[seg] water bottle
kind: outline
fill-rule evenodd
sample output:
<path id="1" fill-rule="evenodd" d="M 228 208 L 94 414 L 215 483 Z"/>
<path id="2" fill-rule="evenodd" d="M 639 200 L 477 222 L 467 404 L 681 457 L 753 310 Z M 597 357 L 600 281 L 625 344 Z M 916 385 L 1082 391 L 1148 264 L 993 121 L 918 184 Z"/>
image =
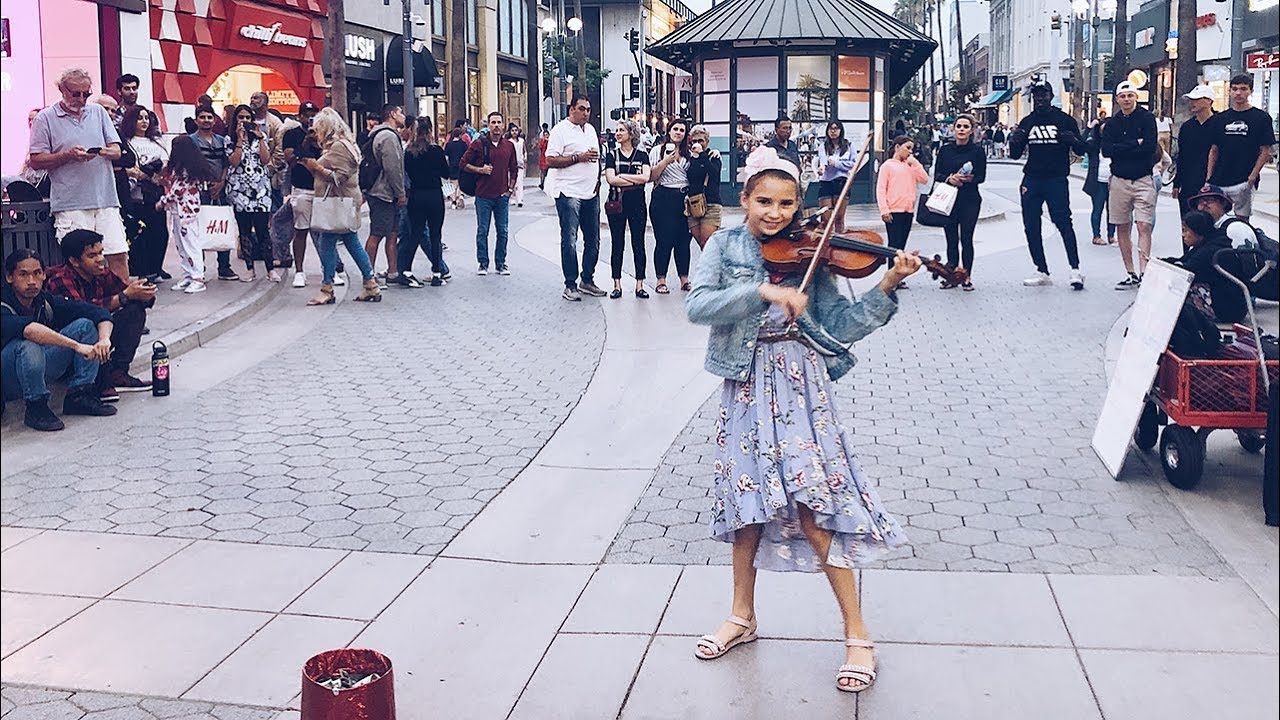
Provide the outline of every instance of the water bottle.
<path id="1" fill-rule="evenodd" d="M 973 165 L 971 161 L 966 161 L 959 171 L 959 174 L 964 175 L 971 175 L 973 171 Z"/>
<path id="2" fill-rule="evenodd" d="M 156 398 L 170 395 L 170 360 L 166 345 L 162 342 L 157 341 L 153 343 L 153 351 L 151 361 L 152 393 Z"/>

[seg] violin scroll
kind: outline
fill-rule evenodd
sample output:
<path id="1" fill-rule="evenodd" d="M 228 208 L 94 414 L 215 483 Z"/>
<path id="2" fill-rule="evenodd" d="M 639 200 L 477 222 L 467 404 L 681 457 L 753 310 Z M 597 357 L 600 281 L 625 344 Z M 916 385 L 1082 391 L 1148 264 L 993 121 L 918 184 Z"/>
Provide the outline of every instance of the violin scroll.
<path id="1" fill-rule="evenodd" d="M 945 263 L 939 255 L 935 254 L 932 258 L 922 258 L 922 264 L 929 271 L 932 278 L 937 279 L 941 278 L 952 284 L 961 285 L 969 279 L 967 269 L 959 267 L 952 267 Z"/>

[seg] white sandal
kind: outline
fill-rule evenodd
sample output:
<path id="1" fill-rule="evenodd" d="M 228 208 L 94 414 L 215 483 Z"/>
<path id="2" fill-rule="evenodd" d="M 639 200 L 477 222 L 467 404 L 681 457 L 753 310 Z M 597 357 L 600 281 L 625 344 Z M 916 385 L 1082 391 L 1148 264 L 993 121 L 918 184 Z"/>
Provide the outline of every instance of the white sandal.
<path id="1" fill-rule="evenodd" d="M 697 642 L 694 653 L 699 659 L 708 660 L 720 657 L 736 646 L 757 640 L 757 628 L 755 619 L 748 620 L 732 614 L 726 621 L 744 628 L 744 632 L 730 640 L 724 646 L 712 635 L 704 635 Z M 703 650 L 708 651 L 712 654 L 704 654 Z"/>
<path id="2" fill-rule="evenodd" d="M 857 693 L 870 688 L 876 679 L 876 670 L 870 666 L 855 664 L 842 664 L 839 669 L 836 676 L 837 688 L 842 691 Z M 874 658 L 874 642 L 859 638 L 847 638 L 845 642 L 846 647 L 859 647 L 873 650 Z M 840 680 L 850 680 L 850 684 L 841 684 Z"/>

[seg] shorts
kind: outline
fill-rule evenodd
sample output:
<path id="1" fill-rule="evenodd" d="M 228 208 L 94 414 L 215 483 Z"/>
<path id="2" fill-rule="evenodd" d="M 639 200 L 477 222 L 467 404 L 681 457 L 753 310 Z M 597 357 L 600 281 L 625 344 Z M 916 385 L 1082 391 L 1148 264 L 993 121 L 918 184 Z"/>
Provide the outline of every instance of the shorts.
<path id="1" fill-rule="evenodd" d="M 1236 216 L 1243 217 L 1250 217 L 1252 214 L 1252 201 L 1255 190 L 1253 186 L 1247 181 L 1236 185 L 1224 186 L 1222 189 L 1227 196 L 1232 202 L 1233 206 L 1232 210 Z"/>
<path id="2" fill-rule="evenodd" d="M 370 236 L 377 237 L 386 237 L 397 232 L 398 228 L 398 207 L 396 203 L 387 201 L 371 196 L 366 197 L 369 206 L 370 228 Z"/>
<path id="3" fill-rule="evenodd" d="M 1153 224 L 1157 194 L 1153 178 L 1148 176 L 1133 180 L 1112 176 L 1109 183 L 1109 197 L 1108 204 L 1109 222 L 1118 225 L 1127 225 L 1134 222 Z"/>
<path id="4" fill-rule="evenodd" d="M 54 224 L 55 238 L 60 241 L 68 232 L 78 229 L 91 230 L 103 236 L 103 253 L 108 256 L 128 253 L 129 247 L 119 207 L 94 209 L 68 210 L 54 213 Z"/>
<path id="5" fill-rule="evenodd" d="M 315 195 L 313 190 L 294 188 L 290 197 L 290 201 L 293 209 L 294 219 L 293 229 L 300 231 L 310 229 L 313 204 Z"/>
<path id="6" fill-rule="evenodd" d="M 708 203 L 705 215 L 700 218 L 686 217 L 688 229 L 693 232 L 702 227 L 711 232 L 713 232 L 720 227 L 722 220 L 722 204 L 716 204 Z"/>
<path id="7" fill-rule="evenodd" d="M 818 195 L 818 200 L 827 199 L 833 199 L 839 196 L 844 184 L 844 180 L 821 180 Z"/>

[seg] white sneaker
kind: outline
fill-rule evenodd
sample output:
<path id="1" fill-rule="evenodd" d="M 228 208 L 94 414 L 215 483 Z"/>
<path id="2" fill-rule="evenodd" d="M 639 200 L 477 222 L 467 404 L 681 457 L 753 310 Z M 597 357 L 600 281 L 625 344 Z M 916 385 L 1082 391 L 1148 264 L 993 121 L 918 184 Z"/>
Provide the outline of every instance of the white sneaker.
<path id="1" fill-rule="evenodd" d="M 335 273 L 333 281 L 333 286 L 344 286 L 347 284 L 344 273 Z"/>
<path id="2" fill-rule="evenodd" d="M 170 287 L 171 291 L 184 291 L 192 284 L 192 280 L 189 278 L 183 278 Z"/>
<path id="3" fill-rule="evenodd" d="M 302 288 L 306 286 L 306 276 L 304 272 L 300 271 L 295 271 L 292 282 L 292 288 Z"/>
<path id="4" fill-rule="evenodd" d="M 487 266 L 480 266 L 477 270 L 477 275 L 484 276 L 488 275 L 489 271 Z"/>
<path id="5" fill-rule="evenodd" d="M 207 289 L 206 284 L 200 281 L 192 281 L 184 291 L 185 294 L 193 294 L 203 292 Z"/>
<path id="6" fill-rule="evenodd" d="M 1083 290 L 1084 286 L 1084 277 L 1078 269 L 1072 269 L 1069 278 L 1069 283 L 1073 290 Z"/>
<path id="7" fill-rule="evenodd" d="M 1029 287 L 1038 287 L 1049 286 L 1053 284 L 1052 280 L 1048 273 L 1038 272 L 1034 275 L 1023 280 L 1023 285 Z"/>

